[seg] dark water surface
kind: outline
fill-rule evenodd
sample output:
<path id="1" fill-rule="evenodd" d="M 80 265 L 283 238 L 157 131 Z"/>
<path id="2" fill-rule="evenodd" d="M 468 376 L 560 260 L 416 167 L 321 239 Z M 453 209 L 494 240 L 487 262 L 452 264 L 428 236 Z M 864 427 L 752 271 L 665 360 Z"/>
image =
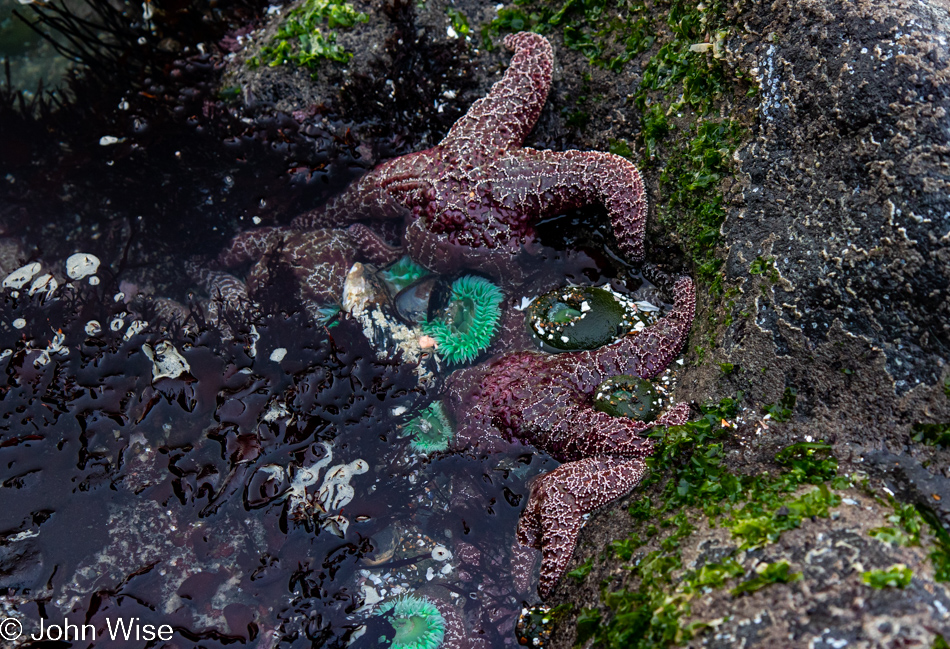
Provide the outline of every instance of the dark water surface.
<path id="1" fill-rule="evenodd" d="M 372 618 L 372 603 L 403 592 L 426 596 L 455 609 L 468 633 L 494 648 L 516 644 L 514 626 L 524 603 L 536 603 L 537 595 L 516 593 L 508 560 L 532 477 L 555 468 L 555 461 L 522 445 L 501 455 L 414 454 L 399 428 L 440 395 L 419 385 L 414 368 L 399 358 L 379 359 L 356 322 L 341 316 L 329 327 L 314 323 L 292 302 L 293 288 L 277 280 L 256 310 L 231 317 L 228 332 L 205 325 L 198 308 L 193 329 L 163 326 L 151 299 L 164 297 L 195 305 L 202 291 L 184 270 L 189 259 L 211 260 L 234 232 L 252 227 L 255 217 L 265 225 L 279 224 L 341 188 L 360 170 L 358 144 L 338 121 L 299 123 L 285 116 L 262 118 L 244 127 L 214 100 L 213 60 L 194 54 L 167 67 L 178 86 L 150 78 L 140 92 L 104 91 L 102 108 L 58 131 L 25 121 L 1 124 L 6 146 L 0 158 L 0 259 L 5 274 L 35 261 L 60 284 L 52 296 L 26 286 L 0 288 L 0 617 L 16 617 L 32 635 L 41 624 L 92 624 L 97 636 L 57 646 L 96 647 L 160 646 L 371 647 L 392 628 Z M 527 274 L 547 285 L 612 283 L 619 290 L 644 290 L 642 279 L 608 251 L 601 214 L 563 216 L 540 227 L 544 247 Z M 109 640 L 109 629 L 118 619 L 171 628 L 171 641 Z M 147 351 L 172 344 L 190 368 L 177 378 L 158 378 Z M 102 262 L 94 284 L 66 277 L 65 258 L 76 252 L 94 253 Z M 374 143 L 383 157 L 411 150 L 413 143 L 395 133 Z M 537 293 L 507 294 L 506 309 Z M 116 136 L 120 142 L 102 145 L 102 136 Z M 270 358 L 281 347 L 287 352 L 279 362 Z"/>
<path id="2" fill-rule="evenodd" d="M 346 318 L 330 329 L 310 323 L 303 313 L 262 313 L 239 325 L 235 341 L 225 340 L 215 331 L 178 335 L 153 327 L 131 335 L 129 306 L 112 298 L 122 277 L 103 269 L 98 287 L 77 280 L 49 300 L 4 290 L 0 348 L 12 352 L 1 362 L 5 377 L 0 392 L 0 583 L 25 619 L 92 623 L 100 632 L 95 647 L 131 646 L 105 638 L 107 620 L 137 618 L 143 623 L 172 625 L 175 638 L 166 646 L 220 646 L 235 642 L 265 646 L 342 646 L 370 612 L 359 610 L 367 599 L 414 591 L 455 604 L 471 632 L 483 634 L 491 647 L 510 644 L 522 600 L 512 587 L 509 554 L 530 478 L 557 465 L 531 449 L 505 456 L 436 455 L 430 459 L 412 453 L 397 428 L 438 395 L 419 387 L 411 365 L 378 359 L 356 323 Z M 285 494 L 290 476 L 330 455 L 322 470 L 363 459 L 370 470 L 351 476 L 352 500 L 339 511 L 302 517 Z M 153 365 L 142 349 L 170 339 L 191 367 L 187 376 L 153 380 Z M 590 256 L 582 255 L 587 275 L 564 277 L 575 281 L 606 280 Z M 320 524 L 337 513 L 349 522 L 343 536 Z M 43 353 L 59 329 L 63 331 L 62 352 Z M 564 256 L 550 249 L 552 272 L 565 272 Z M 103 332 L 90 337 L 83 328 L 90 319 L 102 323 Z M 454 555 L 447 562 L 434 559 L 431 552 L 440 545 Z M 288 350 L 280 364 L 269 359 L 278 346 Z M 20 330 L 10 325 L 21 317 L 27 324 Z M 286 471 L 275 479 L 273 466 Z M 322 481 L 308 487 L 311 497 Z"/>

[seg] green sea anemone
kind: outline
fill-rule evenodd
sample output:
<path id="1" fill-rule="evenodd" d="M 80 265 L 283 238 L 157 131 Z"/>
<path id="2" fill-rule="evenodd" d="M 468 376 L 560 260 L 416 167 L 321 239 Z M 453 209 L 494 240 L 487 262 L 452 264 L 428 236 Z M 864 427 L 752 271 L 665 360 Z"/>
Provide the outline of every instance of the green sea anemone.
<path id="1" fill-rule="evenodd" d="M 613 416 L 626 417 L 650 423 L 655 420 L 660 409 L 660 399 L 656 390 L 650 381 L 635 376 L 625 375 L 617 375 L 603 382 L 597 389 L 595 393 L 594 408 Z"/>
<path id="2" fill-rule="evenodd" d="M 388 286 L 394 296 L 395 295 L 419 279 L 429 274 L 428 270 L 411 260 L 410 256 L 403 256 L 397 261 L 379 273 L 379 275 Z"/>
<path id="3" fill-rule="evenodd" d="M 525 321 L 529 332 L 544 350 L 553 352 L 595 349 L 615 341 L 624 334 L 635 327 L 638 314 L 635 305 L 623 303 L 612 293 L 599 287 L 563 287 L 540 296 L 527 307 Z"/>
<path id="4" fill-rule="evenodd" d="M 504 297 L 500 289 L 488 280 L 477 276 L 463 276 L 453 283 L 449 302 L 441 317 L 422 324 L 423 330 L 437 342 L 439 353 L 448 363 L 458 363 L 469 362 L 488 347 L 498 327 L 501 315 L 500 305 Z"/>
<path id="5" fill-rule="evenodd" d="M 396 632 L 390 645 L 391 649 L 438 649 L 442 644 L 445 633 L 445 620 L 435 605 L 428 598 L 406 595 L 397 598 L 381 606 L 377 612 L 381 614 L 392 612 L 391 623 Z"/>
<path id="6" fill-rule="evenodd" d="M 413 450 L 425 454 L 446 450 L 454 434 L 453 428 L 449 420 L 444 407 L 441 401 L 435 401 L 428 406 L 405 426 L 403 430 L 405 437 L 411 437 L 410 445 Z"/>

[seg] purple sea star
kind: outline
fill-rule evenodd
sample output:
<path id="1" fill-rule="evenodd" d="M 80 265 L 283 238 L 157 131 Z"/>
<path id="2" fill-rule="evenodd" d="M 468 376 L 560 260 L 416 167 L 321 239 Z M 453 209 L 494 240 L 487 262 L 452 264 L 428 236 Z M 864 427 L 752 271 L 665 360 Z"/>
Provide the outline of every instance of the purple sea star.
<path id="1" fill-rule="evenodd" d="M 436 272 L 451 272 L 463 267 L 481 270 L 502 279 L 512 277 L 513 260 L 535 240 L 534 225 L 543 218 L 598 201 L 607 208 L 617 240 L 624 254 L 633 261 L 642 260 L 647 203 L 638 169 L 630 162 L 616 155 L 599 152 L 537 150 L 520 146 L 538 119 L 550 89 L 553 60 L 552 46 L 543 36 L 525 32 L 506 36 L 504 44 L 515 52 L 508 70 L 487 96 L 475 102 L 438 145 L 430 149 L 390 160 L 369 172 L 324 206 L 295 218 L 291 227 L 304 230 L 366 219 L 405 218 L 405 244 L 412 259 Z"/>
<path id="2" fill-rule="evenodd" d="M 695 293 L 691 279 L 683 277 L 675 283 L 675 308 L 658 322 L 611 345 L 588 351 L 552 355 L 534 351 L 504 354 L 486 365 L 456 371 L 447 381 L 446 407 L 458 424 L 456 447 L 501 450 L 515 439 L 532 445 L 566 464 L 536 480 L 519 525 L 518 540 L 522 545 L 536 548 L 543 552 L 539 593 L 543 599 L 550 593 L 570 561 L 584 515 L 630 491 L 644 474 L 644 458 L 651 452 L 652 443 L 640 435 L 653 426 L 685 423 L 689 407 L 683 403 L 675 405 L 653 423 L 612 416 L 593 409 L 593 396 L 598 386 L 610 377 L 625 374 L 651 379 L 668 366 L 683 345 L 695 313 Z"/>
<path id="3" fill-rule="evenodd" d="M 226 268 L 234 268 L 250 262 L 254 262 L 247 276 L 248 293 L 253 296 L 263 290 L 273 278 L 272 271 L 281 266 L 291 271 L 298 282 L 300 302 L 314 316 L 320 307 L 339 302 L 345 279 L 355 259 L 359 256 L 379 265 L 387 265 L 400 257 L 402 250 L 387 244 L 364 224 L 357 223 L 344 230 L 322 228 L 303 231 L 282 227 L 261 228 L 244 232 L 235 236 L 229 247 L 220 253 L 217 263 Z"/>

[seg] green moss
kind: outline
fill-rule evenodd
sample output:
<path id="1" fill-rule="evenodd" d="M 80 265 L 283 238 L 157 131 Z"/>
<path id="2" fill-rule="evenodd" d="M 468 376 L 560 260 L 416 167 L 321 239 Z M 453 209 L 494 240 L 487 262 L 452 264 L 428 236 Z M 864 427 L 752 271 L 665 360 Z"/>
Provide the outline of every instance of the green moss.
<path id="1" fill-rule="evenodd" d="M 580 611 L 575 622 L 577 635 L 577 640 L 578 644 L 584 643 L 594 635 L 600 626 L 601 618 L 599 610 L 591 608 L 585 608 Z"/>
<path id="2" fill-rule="evenodd" d="M 291 64 L 311 70 L 313 76 L 321 61 L 328 60 L 346 63 L 353 55 L 336 42 L 337 34 L 332 31 L 323 32 L 324 23 L 328 30 L 351 27 L 360 22 L 368 22 L 368 17 L 354 8 L 352 4 L 343 0 L 308 0 L 289 12 L 270 41 L 263 46 L 257 55 L 248 59 L 247 64 L 252 67 L 263 65 L 274 67 L 281 65 Z"/>
<path id="3" fill-rule="evenodd" d="M 558 2 L 545 2 L 541 0 L 515 0 L 515 8 L 502 8 L 495 19 L 482 28 L 483 44 L 490 49 L 501 34 L 526 30 L 544 34 L 557 30 L 561 31 L 566 46 L 583 54 L 592 65 L 618 71 L 635 56 L 649 49 L 654 43 L 654 32 L 644 3 L 622 3 L 619 10 L 614 0 L 569 0 Z"/>
<path id="4" fill-rule="evenodd" d="M 943 636 L 938 634 L 934 639 L 934 641 L 932 645 L 932 649 L 950 649 L 950 643 L 949 645 Z"/>
<path id="5" fill-rule="evenodd" d="M 763 414 L 770 415 L 772 420 L 779 422 L 785 422 L 789 421 L 793 412 L 797 399 L 797 390 L 793 387 L 786 387 L 781 400 L 776 404 L 768 404 L 763 409 Z"/>
<path id="6" fill-rule="evenodd" d="M 630 535 L 627 539 L 612 541 L 608 546 L 608 551 L 614 556 L 622 561 L 629 561 L 635 551 L 642 547 L 643 542 L 638 534 L 635 533 Z"/>
<path id="7" fill-rule="evenodd" d="M 688 622 L 693 598 L 730 585 L 735 597 L 778 583 L 788 583 L 801 577 L 782 560 L 749 573 L 734 557 L 682 572 L 681 542 L 692 534 L 695 524 L 691 517 L 705 515 L 710 525 L 728 528 L 741 549 L 764 547 L 776 541 L 784 531 L 800 526 L 807 518 L 828 516 L 841 499 L 832 489 L 849 486 L 851 481 L 837 477 L 837 463 L 826 443 L 795 444 L 776 455 L 776 462 L 783 470 L 775 475 L 764 474 L 753 476 L 732 473 L 722 466 L 722 438 L 732 429 L 727 420 L 737 415 L 739 397 L 703 406 L 703 418 L 655 433 L 659 449 L 649 461 L 652 471 L 645 484 L 661 486 L 657 500 L 644 497 L 634 502 L 628 510 L 638 529 L 626 539 L 610 543 L 607 554 L 628 563 L 634 588 L 611 591 L 609 583 L 601 588 L 602 611 L 590 633 L 595 646 L 645 649 L 683 643 L 710 626 L 702 620 Z M 661 533 L 655 549 L 644 553 L 641 531 L 646 538 Z M 818 485 L 809 491 L 801 492 L 807 485 Z"/>
<path id="8" fill-rule="evenodd" d="M 581 580 L 585 579 L 589 574 L 593 567 L 593 557 L 589 557 L 587 561 L 574 570 L 568 572 L 567 576 L 574 579 Z"/>
<path id="9" fill-rule="evenodd" d="M 634 157 L 634 153 L 627 142 L 626 140 L 611 139 L 609 142 L 609 147 L 608 149 L 610 153 L 632 160 Z"/>
<path id="10" fill-rule="evenodd" d="M 935 573 L 934 580 L 940 582 L 950 582 L 950 534 L 942 525 L 939 518 L 931 509 L 921 507 L 916 510 L 920 516 L 929 526 L 933 534 L 933 547 L 928 554 L 933 565 Z M 908 520 L 912 520 L 909 516 Z"/>
<path id="11" fill-rule="evenodd" d="M 660 222 L 677 233 L 681 243 L 696 265 L 700 278 L 712 286 L 722 262 L 714 253 L 720 238 L 720 229 L 725 216 L 725 209 L 719 187 L 720 181 L 731 173 L 730 166 L 732 152 L 738 144 L 742 131 L 738 123 L 731 120 L 722 121 L 698 119 L 694 125 L 685 126 L 685 132 L 677 134 L 682 143 L 673 145 L 667 162 L 660 174 L 661 188 L 666 196 L 658 213 Z"/>
<path id="12" fill-rule="evenodd" d="M 461 37 L 467 36 L 470 32 L 470 26 L 467 16 L 461 11 L 453 7 L 449 7 L 447 10 L 447 14 L 449 18 L 452 29 Z"/>
<path id="13" fill-rule="evenodd" d="M 873 570 L 862 573 L 862 581 L 872 587 L 877 589 L 890 588 L 904 588 L 911 583 L 913 575 L 912 571 L 904 564 L 896 564 L 885 570 Z"/>
<path id="14" fill-rule="evenodd" d="M 789 583 L 802 579 L 802 573 L 789 573 L 790 564 L 784 560 L 769 564 L 762 569 L 757 571 L 757 576 L 743 582 L 729 591 L 734 596 L 739 596 L 755 592 L 769 585 L 777 583 Z"/>
<path id="15" fill-rule="evenodd" d="M 945 447 L 950 446 L 950 423 L 938 424 L 916 423 L 912 427 L 912 440 L 916 442 Z"/>
<path id="16" fill-rule="evenodd" d="M 869 531 L 870 536 L 884 543 L 897 546 L 906 546 L 912 544 L 910 538 L 900 530 L 892 527 L 878 527 Z"/>
<path id="17" fill-rule="evenodd" d="M 777 282 L 779 278 L 777 270 L 774 264 L 774 258 L 770 257 L 764 258 L 759 256 L 751 263 L 749 271 L 751 275 L 762 275 L 768 278 L 773 283 Z"/>
<path id="18" fill-rule="evenodd" d="M 728 580 L 744 575 L 745 569 L 734 559 L 730 558 L 720 563 L 712 563 L 704 565 L 698 570 L 688 575 L 684 580 L 687 592 L 706 593 L 721 588 Z"/>

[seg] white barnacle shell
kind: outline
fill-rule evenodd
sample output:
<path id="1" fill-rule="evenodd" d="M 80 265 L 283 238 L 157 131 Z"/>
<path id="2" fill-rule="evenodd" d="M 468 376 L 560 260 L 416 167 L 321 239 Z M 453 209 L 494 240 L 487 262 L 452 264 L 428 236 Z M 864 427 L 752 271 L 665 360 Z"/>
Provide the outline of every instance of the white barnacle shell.
<path id="1" fill-rule="evenodd" d="M 318 500 L 328 510 L 338 510 L 350 503 L 355 495 L 355 490 L 349 483 L 353 476 L 365 473 L 370 469 L 366 460 L 358 459 L 350 463 L 338 465 L 328 470 L 318 494 Z"/>
<path id="2" fill-rule="evenodd" d="M 75 253 L 66 259 L 66 272 L 70 279 L 79 280 L 96 273 L 100 265 L 100 261 L 96 256 L 89 253 Z"/>
<path id="3" fill-rule="evenodd" d="M 442 545 L 439 545 L 432 549 L 431 555 L 434 560 L 442 562 L 450 560 L 453 556 L 452 552 Z"/>
<path id="4" fill-rule="evenodd" d="M 24 287 L 41 269 L 41 264 L 38 262 L 32 262 L 13 271 L 4 279 L 2 284 L 3 288 L 10 288 L 19 289 Z"/>
<path id="5" fill-rule="evenodd" d="M 135 320 L 130 323 L 129 327 L 124 335 L 124 339 L 127 341 L 131 339 L 135 335 L 146 329 L 148 325 L 148 321 L 139 320 Z"/>
<path id="6" fill-rule="evenodd" d="M 163 378 L 176 378 L 190 371 L 190 365 L 171 343 L 164 341 L 156 345 L 154 351 L 147 343 L 142 346 L 143 351 L 153 364 L 153 382 Z"/>
<path id="7" fill-rule="evenodd" d="M 92 336 L 99 334 L 102 330 L 101 325 L 97 320 L 91 320 L 86 323 L 84 330 L 87 335 Z"/>
<path id="8" fill-rule="evenodd" d="M 59 284 L 53 276 L 48 273 L 41 275 L 34 280 L 30 287 L 29 295 L 32 296 L 39 291 L 45 291 L 46 293 L 45 298 L 53 297 L 53 293 L 55 293 L 57 288 L 59 288 Z"/>

